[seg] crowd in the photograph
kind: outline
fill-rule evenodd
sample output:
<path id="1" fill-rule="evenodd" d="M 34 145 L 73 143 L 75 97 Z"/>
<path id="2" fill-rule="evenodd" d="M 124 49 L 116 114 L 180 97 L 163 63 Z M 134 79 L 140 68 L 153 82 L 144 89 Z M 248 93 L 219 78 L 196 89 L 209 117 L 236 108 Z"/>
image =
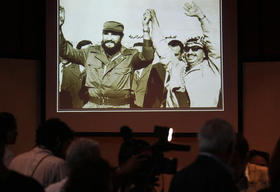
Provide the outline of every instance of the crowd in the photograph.
<path id="1" fill-rule="evenodd" d="M 139 139 L 131 139 L 129 131 L 119 149 L 118 165 L 111 165 L 103 156 L 104 151 L 98 142 L 89 137 L 76 136 L 74 131 L 63 121 L 55 118 L 49 119 L 39 125 L 36 131 L 35 146 L 27 152 L 16 155 L 9 149 L 9 145 L 15 144 L 17 133 L 17 122 L 13 114 L 5 112 L 0 112 L 0 187 L 1 191 L 13 191 L 26 190 L 30 191 L 63 192 L 148 192 L 157 191 L 159 183 L 159 176 L 163 173 L 158 169 L 160 161 L 156 158 L 149 142 Z M 228 192 L 232 191 L 253 192 L 280 191 L 280 137 L 271 156 L 267 152 L 255 150 L 250 150 L 248 142 L 243 135 L 235 133 L 231 123 L 221 119 L 211 119 L 202 125 L 198 134 L 199 153 L 194 161 L 181 170 L 176 170 L 172 175 L 172 179 L 169 185 L 169 192 L 188 191 L 203 191 Z"/>
<path id="2" fill-rule="evenodd" d="M 63 25 L 65 21 L 65 9 L 60 6 L 59 45 L 59 109 L 79 109 L 116 108 L 201 108 L 222 108 L 222 87 L 220 47 L 219 37 L 214 37 L 212 30 L 211 23 L 201 9 L 193 2 L 186 2 L 183 7 L 182 11 L 188 17 L 196 18 L 202 28 L 200 30 L 202 35 L 186 38 L 185 42 L 175 39 L 169 39 L 163 36 L 158 18 L 154 9 L 148 9 L 144 12 L 142 21 L 143 35 L 143 42 L 136 42 L 133 47 L 127 48 L 122 44 L 122 40 L 125 34 L 123 24 L 116 21 L 106 21 L 103 26 L 102 37 L 101 45 L 92 45 L 90 41 L 80 41 L 75 49 L 69 39 L 65 39 L 63 32 Z"/>

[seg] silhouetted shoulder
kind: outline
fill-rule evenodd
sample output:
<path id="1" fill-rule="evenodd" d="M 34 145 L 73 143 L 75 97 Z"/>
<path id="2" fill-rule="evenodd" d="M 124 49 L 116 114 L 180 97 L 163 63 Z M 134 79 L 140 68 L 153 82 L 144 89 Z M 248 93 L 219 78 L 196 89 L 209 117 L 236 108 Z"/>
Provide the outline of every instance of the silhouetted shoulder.
<path id="1" fill-rule="evenodd" d="M 2 172 L 0 176 L 0 191 L 3 192 L 11 192 L 18 191 L 27 190 L 30 192 L 44 192 L 44 188 L 34 179 L 30 177 L 25 176 L 14 171 L 8 170 L 3 172 Z"/>

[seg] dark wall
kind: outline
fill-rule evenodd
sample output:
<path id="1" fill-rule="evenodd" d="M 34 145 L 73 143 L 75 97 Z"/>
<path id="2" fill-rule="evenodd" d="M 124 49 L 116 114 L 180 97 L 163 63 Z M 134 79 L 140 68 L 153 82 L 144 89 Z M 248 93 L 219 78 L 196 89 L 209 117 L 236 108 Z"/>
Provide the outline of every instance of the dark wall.
<path id="1" fill-rule="evenodd" d="M 11 1 L 7 1 L 1 4 L 1 9 L 0 13 L 1 19 L 1 36 L 0 57 L 33 59 L 40 60 L 44 57 L 44 53 L 45 21 L 45 0 L 15 0 Z"/>
<path id="2" fill-rule="evenodd" d="M 5 111 L 10 112 L 14 114 L 17 120 L 18 126 L 18 135 L 16 145 L 12 146 L 14 151 L 17 153 L 23 152 L 29 150 L 35 143 L 35 130 L 40 121 L 41 110 L 40 103 L 40 88 L 41 84 L 40 79 L 40 65 L 41 63 L 36 60 L 12 59 L 0 59 L 0 64 L 1 68 L 0 73 L 0 86 L 1 90 L 0 99 L 0 111 Z"/>
<path id="3" fill-rule="evenodd" d="M 243 116 L 244 120 L 243 124 L 244 130 L 244 134 L 247 139 L 251 147 L 271 153 L 275 144 L 277 140 L 280 136 L 280 120 L 279 116 L 280 112 L 280 83 L 280 62 L 249 62 L 247 63 L 243 63 L 244 71 L 244 80 L 243 109 L 244 113 Z"/>
<path id="4" fill-rule="evenodd" d="M 240 51 L 239 59 L 242 61 L 269 61 L 273 60 L 280 61 L 280 44 L 279 31 L 280 27 L 278 19 L 279 19 L 279 1 L 252 0 L 239 0 L 238 3 L 239 8 L 238 15 L 239 27 L 238 31 L 239 45 L 239 53 Z"/>

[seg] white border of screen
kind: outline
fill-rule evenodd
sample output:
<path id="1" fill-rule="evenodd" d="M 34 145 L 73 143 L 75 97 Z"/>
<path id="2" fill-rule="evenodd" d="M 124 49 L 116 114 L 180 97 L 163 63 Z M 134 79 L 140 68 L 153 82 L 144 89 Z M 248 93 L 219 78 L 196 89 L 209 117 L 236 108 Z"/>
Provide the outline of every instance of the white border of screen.
<path id="1" fill-rule="evenodd" d="M 222 21 L 222 0 L 216 0 L 214 1 L 219 3 L 219 10 L 218 17 L 219 21 L 218 23 L 220 28 L 219 32 L 220 42 L 221 67 L 221 80 L 222 86 L 221 84 L 222 92 L 222 108 L 191 108 L 187 109 L 181 108 L 174 108 L 170 109 L 166 108 L 160 109 L 162 108 L 157 108 L 131 109 L 124 109 L 120 108 L 112 109 L 105 109 L 107 108 L 101 109 L 62 109 L 64 110 L 59 109 L 59 101 L 58 92 L 59 80 L 58 76 L 59 72 L 57 66 L 57 77 L 56 98 L 56 112 L 59 113 L 66 113 L 73 112 L 77 113 L 90 112 L 175 112 L 196 111 L 224 111 L 225 104 L 224 103 L 224 80 L 223 75 L 224 77 L 223 64 L 223 33 L 222 28 L 223 30 Z M 57 3 L 57 25 L 59 22 L 58 20 L 59 16 L 59 9 L 60 1 L 64 1 L 62 0 L 58 0 Z M 198 1 L 203 2 L 206 4 L 210 2 L 213 2 L 213 0 L 200 0 Z M 58 59 L 58 44 L 58 40 L 59 38 L 57 38 L 57 63 L 59 62 Z M 101 38 L 101 32 L 100 32 L 95 36 L 98 36 L 98 38 Z M 101 2 L 97 0 L 82 0 L 85 1 L 89 1 L 93 2 L 96 1 Z M 185 2 L 185 0 L 176 0 L 177 2 Z M 103 23 L 103 19 L 99 22 L 99 26 Z M 165 1 L 171 3 L 169 2 L 175 1 L 173 0 L 169 0 Z M 78 39 L 73 41 L 73 43 L 77 43 Z M 135 36 L 137 32 L 133 31 L 130 33 L 134 33 Z M 58 24 L 57 26 L 57 37 L 58 37 Z M 98 39 L 93 41 L 97 43 Z M 105 0 L 108 1 L 116 1 L 114 0 Z M 101 31 L 100 27 L 99 27 L 98 31 Z M 75 39 L 75 35 L 72 34 L 72 35 Z M 71 36 L 71 34 L 65 34 L 70 36 Z M 84 37 L 88 40 L 90 38 Z M 88 34 L 84 34 L 85 37 Z M 67 0 L 68 2 L 71 1 L 71 0 Z M 127 0 L 121 0 L 124 1 L 129 1 Z M 72 0 L 74 2 L 77 0 Z M 182 6 L 183 8 L 183 3 L 182 4 L 181 8 Z M 67 20 L 67 16 L 66 19 L 64 20 Z M 159 1 L 161 0 L 156 0 Z M 205 11 L 205 6 L 204 9 Z"/>

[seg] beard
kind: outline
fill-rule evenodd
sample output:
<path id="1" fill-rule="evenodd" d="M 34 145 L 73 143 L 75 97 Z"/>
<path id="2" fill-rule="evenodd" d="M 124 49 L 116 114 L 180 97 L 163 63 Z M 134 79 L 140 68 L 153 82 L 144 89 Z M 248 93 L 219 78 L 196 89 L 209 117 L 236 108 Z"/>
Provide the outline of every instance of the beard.
<path id="1" fill-rule="evenodd" d="M 102 44 L 102 47 L 107 55 L 111 56 L 120 51 L 121 47 L 121 42 L 115 43 L 112 41 L 102 41 L 101 46 Z M 111 48 L 107 47 L 106 44 L 107 43 L 109 42 L 114 43 L 115 46 Z"/>

